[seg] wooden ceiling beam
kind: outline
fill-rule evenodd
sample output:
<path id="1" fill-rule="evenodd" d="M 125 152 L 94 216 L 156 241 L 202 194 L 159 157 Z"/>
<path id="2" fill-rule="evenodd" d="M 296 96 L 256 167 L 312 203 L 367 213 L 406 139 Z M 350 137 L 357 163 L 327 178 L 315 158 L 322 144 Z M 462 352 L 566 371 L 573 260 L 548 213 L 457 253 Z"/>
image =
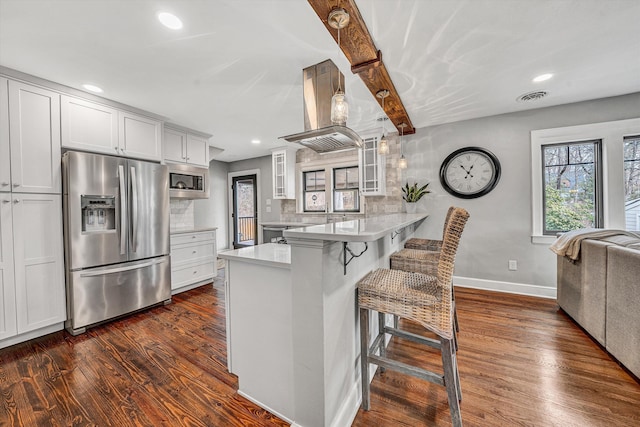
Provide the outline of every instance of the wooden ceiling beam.
<path id="1" fill-rule="evenodd" d="M 405 123 L 404 134 L 406 135 L 415 133 L 415 129 L 398 93 L 382 60 L 382 54 L 376 47 L 365 23 L 354 0 L 307 0 L 337 43 L 337 29 L 331 27 L 328 21 L 329 12 L 336 7 L 342 7 L 350 14 L 350 22 L 346 27 L 340 30 L 340 47 L 351 65 L 351 71 L 360 77 L 382 108 L 382 100 L 375 95 L 381 90 L 389 90 L 389 96 L 384 99 L 384 112 L 397 129 L 401 132 L 400 124 Z"/>

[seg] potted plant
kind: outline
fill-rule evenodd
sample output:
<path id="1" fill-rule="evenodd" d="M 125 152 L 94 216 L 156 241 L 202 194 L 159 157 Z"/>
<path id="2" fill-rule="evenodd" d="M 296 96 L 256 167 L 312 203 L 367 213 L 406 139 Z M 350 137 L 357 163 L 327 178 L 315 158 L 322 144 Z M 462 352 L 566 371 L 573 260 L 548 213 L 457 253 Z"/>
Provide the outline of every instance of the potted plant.
<path id="1" fill-rule="evenodd" d="M 410 186 L 407 182 L 403 188 L 402 186 L 403 198 L 406 203 L 406 209 L 408 213 L 415 213 L 416 209 L 416 203 L 424 196 L 431 191 L 427 189 L 429 184 L 429 183 L 419 187 L 417 182 Z"/>

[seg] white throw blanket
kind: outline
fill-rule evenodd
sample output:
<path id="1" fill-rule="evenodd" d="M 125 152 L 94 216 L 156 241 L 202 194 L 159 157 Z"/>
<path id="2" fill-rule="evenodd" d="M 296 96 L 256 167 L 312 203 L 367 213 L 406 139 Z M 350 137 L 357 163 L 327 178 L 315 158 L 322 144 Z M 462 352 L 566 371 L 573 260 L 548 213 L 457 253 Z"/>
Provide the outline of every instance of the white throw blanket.
<path id="1" fill-rule="evenodd" d="M 575 261 L 579 259 L 582 240 L 587 239 L 597 239 L 595 240 L 618 235 L 627 235 L 625 236 L 640 238 L 640 235 L 623 230 L 610 229 L 588 228 L 571 231 L 563 234 L 550 246 L 550 250 L 558 255 L 567 257 Z"/>

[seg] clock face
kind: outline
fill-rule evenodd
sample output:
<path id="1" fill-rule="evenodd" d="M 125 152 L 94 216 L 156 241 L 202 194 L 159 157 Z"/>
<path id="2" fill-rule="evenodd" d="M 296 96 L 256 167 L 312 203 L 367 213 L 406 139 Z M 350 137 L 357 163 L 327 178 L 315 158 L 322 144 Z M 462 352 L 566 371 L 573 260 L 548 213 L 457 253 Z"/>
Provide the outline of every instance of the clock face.
<path id="1" fill-rule="evenodd" d="M 443 162 L 440 171 L 440 179 L 442 184 L 446 191 L 455 196 L 462 198 L 472 198 L 479 197 L 486 194 L 492 190 L 498 182 L 500 175 L 500 165 L 498 159 L 490 151 L 477 147 L 465 147 L 450 154 Z"/>

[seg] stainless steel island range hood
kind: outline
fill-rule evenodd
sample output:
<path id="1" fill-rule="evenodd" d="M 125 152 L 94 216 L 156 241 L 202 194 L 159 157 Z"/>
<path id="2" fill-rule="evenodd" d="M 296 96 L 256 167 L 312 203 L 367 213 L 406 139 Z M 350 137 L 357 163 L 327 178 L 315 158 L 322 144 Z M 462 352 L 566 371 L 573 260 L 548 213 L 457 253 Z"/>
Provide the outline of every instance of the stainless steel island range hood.
<path id="1" fill-rule="evenodd" d="M 331 99 L 338 87 L 339 80 L 343 76 L 333 62 L 329 59 L 318 64 L 305 68 L 303 72 L 304 132 L 282 137 L 286 141 L 303 145 L 319 153 L 325 153 L 353 149 L 362 147 L 363 141 L 356 132 L 345 126 L 333 124 L 331 120 Z"/>

